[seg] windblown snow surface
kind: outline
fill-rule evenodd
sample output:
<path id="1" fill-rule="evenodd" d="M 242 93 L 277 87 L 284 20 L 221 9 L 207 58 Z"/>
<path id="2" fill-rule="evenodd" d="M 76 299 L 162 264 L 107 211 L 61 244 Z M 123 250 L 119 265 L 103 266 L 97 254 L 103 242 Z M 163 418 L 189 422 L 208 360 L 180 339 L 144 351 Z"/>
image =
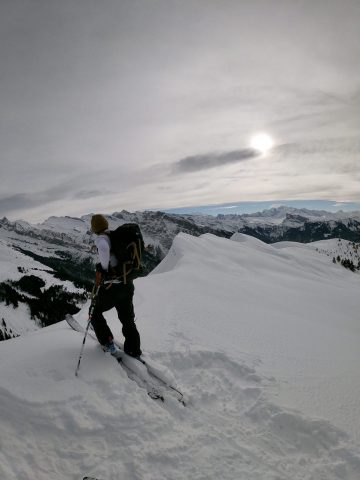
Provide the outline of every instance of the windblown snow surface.
<path id="1" fill-rule="evenodd" d="M 231 241 L 206 234 L 199 238 L 178 234 L 166 258 L 150 276 L 136 281 L 135 307 L 144 351 L 174 377 L 189 399 L 186 408 L 171 397 L 164 403 L 151 399 L 111 357 L 105 355 L 91 338 L 87 341 L 78 379 L 74 374 L 83 336 L 71 330 L 64 322 L 0 344 L 1 401 L 0 476 L 1 480 L 77 480 L 88 474 L 103 480 L 198 480 L 202 479 L 323 480 L 360 478 L 360 348 L 360 276 L 332 263 L 331 258 L 316 251 L 316 245 L 285 243 L 267 245 L 246 235 L 235 235 Z M 113 311 L 105 314 L 121 340 L 120 325 Z M 88 311 L 85 307 L 76 318 L 85 325 Z M 334 241 L 321 242 L 322 251 L 328 244 L 331 251 Z"/>

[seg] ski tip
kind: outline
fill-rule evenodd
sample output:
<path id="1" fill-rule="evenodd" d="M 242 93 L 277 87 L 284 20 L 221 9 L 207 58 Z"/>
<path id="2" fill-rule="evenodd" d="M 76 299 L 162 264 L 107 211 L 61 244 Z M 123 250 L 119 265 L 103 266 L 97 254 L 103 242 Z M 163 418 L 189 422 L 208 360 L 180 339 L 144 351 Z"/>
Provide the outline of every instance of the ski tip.
<path id="1" fill-rule="evenodd" d="M 165 399 L 163 395 L 162 394 L 152 390 L 151 389 L 148 393 L 149 397 L 155 400 L 160 400 L 161 402 L 165 402 Z"/>

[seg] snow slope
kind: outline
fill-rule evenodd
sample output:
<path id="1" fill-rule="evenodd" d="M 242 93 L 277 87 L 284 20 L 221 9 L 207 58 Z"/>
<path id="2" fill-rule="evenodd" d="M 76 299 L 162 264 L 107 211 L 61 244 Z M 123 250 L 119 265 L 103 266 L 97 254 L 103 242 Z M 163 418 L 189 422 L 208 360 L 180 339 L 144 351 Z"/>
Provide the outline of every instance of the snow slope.
<path id="1" fill-rule="evenodd" d="M 83 336 L 61 323 L 0 344 L 1 415 L 0 478 L 6 480 L 80 479 L 86 475 L 95 475 L 100 479 L 162 480 L 249 479 L 269 480 L 338 479 L 358 480 L 360 469 L 360 380 L 356 369 L 360 361 L 359 276 L 334 263 L 312 246 L 288 243 L 268 245 L 246 235 L 235 235 L 232 241 L 206 234 L 198 239 L 181 233 L 176 238 L 168 255 L 151 275 L 136 281 L 136 313 L 144 349 L 150 358 L 172 372 L 180 388 L 189 396 L 189 405 L 184 407 L 171 398 L 164 404 L 149 398 L 113 359 L 103 354 L 96 342 L 88 339 L 78 379 L 74 374 Z M 106 316 L 121 339 L 120 326 L 112 311 Z M 78 316 L 79 322 L 86 323 L 85 309 Z"/>
<path id="2" fill-rule="evenodd" d="M 17 281 L 25 275 L 34 275 L 45 282 L 45 289 L 53 285 L 60 285 L 69 292 L 81 292 L 69 281 L 65 281 L 55 278 L 53 270 L 28 256 L 16 250 L 4 240 L 0 240 L 0 282 L 13 281 Z M 30 312 L 28 307 L 25 303 L 19 302 L 19 307 L 15 309 L 11 306 L 6 306 L 4 302 L 0 302 L 0 320 L 5 322 L 7 327 L 7 331 L 14 335 L 21 335 L 27 332 L 37 330 L 39 326 L 30 316 Z M 20 292 L 24 295 L 31 297 L 31 295 Z M 0 329 L 4 328 L 1 322 Z"/>

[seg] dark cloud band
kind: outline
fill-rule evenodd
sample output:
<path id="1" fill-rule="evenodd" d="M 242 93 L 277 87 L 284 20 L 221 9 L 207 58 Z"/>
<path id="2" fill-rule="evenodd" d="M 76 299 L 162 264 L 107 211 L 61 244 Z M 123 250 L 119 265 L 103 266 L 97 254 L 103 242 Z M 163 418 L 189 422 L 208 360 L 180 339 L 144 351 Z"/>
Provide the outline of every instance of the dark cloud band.
<path id="1" fill-rule="evenodd" d="M 18 210 L 27 210 L 42 205 L 51 203 L 65 198 L 69 199 L 69 197 L 77 200 L 88 199 L 102 195 L 105 192 L 97 190 L 80 190 L 74 193 L 69 187 L 67 188 L 63 185 L 61 185 L 52 189 L 36 193 L 20 193 L 1 198 L 0 199 L 0 215 L 6 215 L 10 212 Z"/>
<path id="2" fill-rule="evenodd" d="M 186 173 L 198 171 L 243 161 L 259 156 L 259 152 L 253 149 L 248 148 L 248 149 L 237 150 L 228 152 L 218 153 L 212 153 L 190 156 L 181 159 L 174 164 L 174 171 L 177 173 Z"/>

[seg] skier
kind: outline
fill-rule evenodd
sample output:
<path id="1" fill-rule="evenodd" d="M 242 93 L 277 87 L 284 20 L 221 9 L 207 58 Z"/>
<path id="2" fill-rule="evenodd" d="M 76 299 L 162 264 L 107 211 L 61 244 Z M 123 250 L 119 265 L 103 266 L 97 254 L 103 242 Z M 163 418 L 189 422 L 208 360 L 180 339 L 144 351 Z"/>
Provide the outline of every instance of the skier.
<path id="1" fill-rule="evenodd" d="M 122 324 L 122 332 L 125 338 L 124 347 L 125 353 L 134 357 L 140 357 L 141 353 L 140 344 L 140 336 L 134 321 L 135 317 L 133 302 L 134 289 L 134 285 L 131 279 L 124 281 L 116 271 L 118 260 L 112 252 L 107 219 L 102 214 L 94 214 L 91 219 L 91 231 L 96 234 L 95 244 L 97 248 L 99 257 L 99 262 L 96 267 L 96 285 L 100 286 L 92 316 L 91 322 L 98 340 L 104 350 L 112 354 L 116 352 L 116 348 L 113 341 L 113 335 L 102 313 L 115 307 L 117 311 L 119 319 Z"/>

